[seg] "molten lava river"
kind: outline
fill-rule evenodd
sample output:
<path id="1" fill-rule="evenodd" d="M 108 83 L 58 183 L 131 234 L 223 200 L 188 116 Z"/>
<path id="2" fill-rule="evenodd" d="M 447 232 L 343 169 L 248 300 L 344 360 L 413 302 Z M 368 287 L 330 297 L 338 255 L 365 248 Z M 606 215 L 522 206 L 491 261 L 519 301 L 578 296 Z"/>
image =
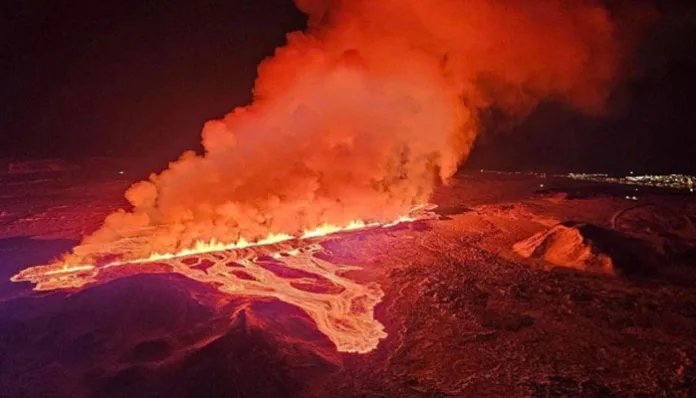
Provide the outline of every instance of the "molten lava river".
<path id="1" fill-rule="evenodd" d="M 383 291 L 375 283 L 361 284 L 345 276 L 346 272 L 359 267 L 331 263 L 321 244 L 321 238 L 331 234 L 374 228 L 386 228 L 402 223 L 435 217 L 430 207 L 420 206 L 407 215 L 389 224 L 355 222 L 343 227 L 325 225 L 298 236 L 284 235 L 273 235 L 256 242 L 239 241 L 231 244 L 216 242 L 199 242 L 195 247 L 175 253 L 153 253 L 147 258 L 110 262 L 100 265 L 76 265 L 57 263 L 26 268 L 11 279 L 16 282 L 24 281 L 36 284 L 34 290 L 72 290 L 126 276 L 145 273 L 178 273 L 196 281 L 212 285 L 225 294 L 253 297 L 273 297 L 302 309 L 316 322 L 317 328 L 329 338 L 341 352 L 366 353 L 376 348 L 380 340 L 387 336 L 382 324 L 374 318 L 374 309 L 383 296 Z"/>

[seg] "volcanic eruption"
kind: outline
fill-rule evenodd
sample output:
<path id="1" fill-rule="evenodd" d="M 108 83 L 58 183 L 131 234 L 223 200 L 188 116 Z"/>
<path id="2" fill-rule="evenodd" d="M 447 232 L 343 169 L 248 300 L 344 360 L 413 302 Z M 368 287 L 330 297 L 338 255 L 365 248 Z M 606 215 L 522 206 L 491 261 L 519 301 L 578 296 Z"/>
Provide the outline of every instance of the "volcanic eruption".
<path id="1" fill-rule="evenodd" d="M 141 273 L 139 264 L 155 261 L 166 264 L 166 271 L 180 273 L 206 283 L 214 283 L 225 293 L 279 298 L 306 311 L 341 351 L 370 351 L 385 334 L 371 312 L 382 296 L 378 287 L 361 285 L 343 276 L 337 266 L 313 256 L 322 249 L 307 243 L 283 248 L 272 244 L 344 230 L 418 219 L 411 211 L 427 204 L 435 186 L 448 181 L 468 154 L 479 131 L 483 110 L 497 108 L 516 121 L 528 114 L 543 99 L 562 101 L 583 112 L 599 113 L 619 72 L 622 56 L 621 29 L 598 0 L 513 2 L 499 0 L 439 1 L 399 0 L 297 0 L 296 5 L 309 16 L 307 31 L 288 33 L 287 43 L 259 65 L 252 103 L 204 125 L 202 136 L 204 153 L 186 152 L 167 169 L 131 186 L 124 195 L 132 206 L 108 215 L 102 226 L 56 262 L 23 270 L 13 280 L 38 282 L 38 289 L 76 288 L 95 281 L 115 267 Z M 320 292 L 290 284 L 289 279 L 262 267 L 269 257 L 298 272 L 305 272 L 304 282 L 328 281 L 331 288 Z M 180 258 L 194 254 L 213 263 L 196 269 L 199 260 L 187 263 Z M 229 250 L 216 256 L 208 253 L 216 250 Z M 267 245 L 273 249 L 246 249 Z"/>

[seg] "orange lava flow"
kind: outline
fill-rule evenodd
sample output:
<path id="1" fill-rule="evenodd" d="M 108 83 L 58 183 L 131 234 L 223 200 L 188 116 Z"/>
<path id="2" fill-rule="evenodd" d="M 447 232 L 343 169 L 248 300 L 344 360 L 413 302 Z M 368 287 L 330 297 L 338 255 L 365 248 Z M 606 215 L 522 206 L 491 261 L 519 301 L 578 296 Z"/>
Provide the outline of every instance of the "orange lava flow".
<path id="1" fill-rule="evenodd" d="M 35 284 L 34 290 L 75 289 L 129 275 L 158 272 L 177 273 L 199 282 L 209 284 L 226 294 L 259 297 L 272 297 L 302 309 L 315 321 L 317 328 L 329 338 L 341 352 L 366 353 L 376 348 L 380 340 L 386 337 L 383 325 L 374 318 L 374 308 L 381 300 L 384 292 L 374 283 L 361 284 L 345 276 L 346 272 L 359 268 L 333 263 L 322 256 L 323 246 L 310 240 L 334 233 L 369 228 L 394 226 L 399 223 L 414 221 L 422 217 L 409 215 L 387 224 L 356 221 L 342 227 L 327 225 L 305 232 L 301 236 L 273 235 L 257 242 L 248 242 L 242 239 L 233 243 L 199 242 L 192 248 L 173 253 L 153 253 L 147 258 L 112 262 L 102 265 L 81 264 L 75 265 L 58 263 L 27 268 L 11 278 L 15 282 L 27 281 Z"/>

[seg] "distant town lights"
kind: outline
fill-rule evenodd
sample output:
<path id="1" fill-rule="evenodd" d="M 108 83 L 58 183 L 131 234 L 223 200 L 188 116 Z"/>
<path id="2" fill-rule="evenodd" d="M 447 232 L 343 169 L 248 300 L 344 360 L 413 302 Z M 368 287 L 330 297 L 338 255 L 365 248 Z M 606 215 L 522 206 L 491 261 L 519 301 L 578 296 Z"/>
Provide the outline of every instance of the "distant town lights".
<path id="1" fill-rule="evenodd" d="M 679 174 L 659 175 L 631 175 L 623 177 L 610 177 L 605 174 L 593 174 L 571 173 L 564 176 L 570 179 L 601 182 L 608 183 L 634 185 L 678 189 L 689 189 L 690 192 L 694 192 L 694 183 L 696 176 Z M 639 189 L 635 188 L 636 193 Z"/>

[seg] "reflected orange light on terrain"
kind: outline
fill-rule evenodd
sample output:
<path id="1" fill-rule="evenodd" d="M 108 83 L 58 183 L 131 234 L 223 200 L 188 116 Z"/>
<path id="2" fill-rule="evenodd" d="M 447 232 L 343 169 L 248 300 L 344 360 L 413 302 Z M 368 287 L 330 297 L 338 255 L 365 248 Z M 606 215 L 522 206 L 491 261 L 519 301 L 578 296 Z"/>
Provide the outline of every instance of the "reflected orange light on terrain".
<path id="1" fill-rule="evenodd" d="M 11 279 L 16 282 L 33 282 L 36 290 L 43 291 L 62 289 L 76 289 L 115 277 L 109 272 L 118 267 L 119 277 L 148 272 L 148 264 L 156 263 L 165 267 L 164 272 L 177 273 L 197 281 L 215 286 L 219 291 L 228 294 L 258 297 L 272 297 L 302 309 L 316 322 L 317 328 L 333 342 L 339 351 L 364 353 L 376 348 L 380 339 L 387 337 L 383 326 L 374 317 L 374 308 L 381 300 L 383 292 L 375 283 L 361 284 L 342 275 L 358 268 L 333 263 L 315 255 L 324 250 L 320 245 L 309 241 L 335 233 L 380 227 L 385 228 L 401 223 L 414 221 L 419 216 L 404 216 L 391 223 L 382 223 L 354 221 L 342 227 L 326 224 L 297 236 L 286 234 L 273 234 L 263 239 L 252 242 L 241 239 L 234 243 L 210 242 L 199 241 L 191 248 L 172 253 L 153 253 L 147 257 L 111 262 L 101 265 L 82 264 L 78 265 L 59 263 L 25 269 Z"/>
<path id="2" fill-rule="evenodd" d="M 80 287 L 118 273 L 134 274 L 156 262 L 166 269 L 215 286 L 223 292 L 277 298 L 304 309 L 341 351 L 367 352 L 385 335 L 371 314 L 382 293 L 377 287 L 362 286 L 340 275 L 346 268 L 315 257 L 317 246 L 275 247 L 334 233 L 412 220 L 407 216 L 414 205 L 429 202 L 438 184 L 446 184 L 469 154 L 488 109 L 500 110 L 509 121 L 518 121 L 530 114 L 539 103 L 552 98 L 582 112 L 602 113 L 614 82 L 619 78 L 625 52 L 621 50 L 632 29 L 615 22 L 615 15 L 598 0 L 555 0 L 528 2 L 489 0 L 295 0 L 297 7 L 308 15 L 308 30 L 287 34 L 287 43 L 259 65 L 251 103 L 203 125 L 201 153 L 186 151 L 166 169 L 132 185 L 125 194 L 129 207 L 112 212 L 97 229 L 55 264 L 28 268 L 12 278 L 16 281 L 32 281 L 38 290 Z M 292 277 L 267 270 L 280 265 L 303 276 Z M 326 282 L 328 291 L 310 291 Z"/>

